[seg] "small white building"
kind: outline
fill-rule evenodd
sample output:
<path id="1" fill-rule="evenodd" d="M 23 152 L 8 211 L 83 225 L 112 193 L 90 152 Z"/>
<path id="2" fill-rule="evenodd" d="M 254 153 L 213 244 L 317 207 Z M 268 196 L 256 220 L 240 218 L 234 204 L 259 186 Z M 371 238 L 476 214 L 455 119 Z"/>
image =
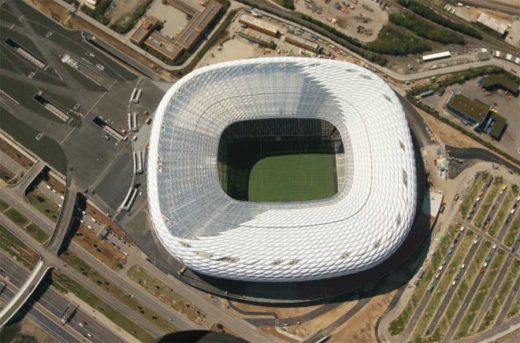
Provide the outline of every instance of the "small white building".
<path id="1" fill-rule="evenodd" d="M 477 20 L 477 22 L 482 24 L 491 29 L 497 32 L 501 35 L 505 35 L 509 26 L 508 27 L 508 23 L 505 22 L 489 15 L 485 13 L 481 13 Z"/>
<path id="2" fill-rule="evenodd" d="M 452 57 L 450 51 L 445 51 L 443 52 L 436 53 L 424 55 L 422 57 L 422 61 L 425 62 L 436 60 L 439 59 Z"/>

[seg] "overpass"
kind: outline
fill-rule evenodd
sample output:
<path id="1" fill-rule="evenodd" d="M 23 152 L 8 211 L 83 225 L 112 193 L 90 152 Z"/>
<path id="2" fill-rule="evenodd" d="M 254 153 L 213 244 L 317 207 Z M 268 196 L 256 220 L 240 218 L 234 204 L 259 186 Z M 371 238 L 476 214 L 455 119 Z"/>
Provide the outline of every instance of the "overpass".
<path id="1" fill-rule="evenodd" d="M 48 265 L 42 260 L 40 260 L 35 267 L 27 279 L 12 299 L 5 306 L 0 313 L 0 328 L 4 327 L 12 318 L 25 303 L 33 293 L 47 273 L 52 267 Z"/>
<path id="2" fill-rule="evenodd" d="M 72 181 L 69 176 L 67 179 L 65 193 L 61 211 L 54 230 L 51 237 L 46 245 L 55 255 L 59 255 L 63 242 L 68 232 L 73 220 L 75 210 L 78 197 L 78 190 L 76 185 Z"/>
<path id="3" fill-rule="evenodd" d="M 37 160 L 39 161 L 31 167 L 20 180 L 15 186 L 19 191 L 23 198 L 25 195 L 25 193 L 28 187 L 33 183 L 37 176 L 41 174 L 46 167 L 46 163 L 41 160 Z"/>

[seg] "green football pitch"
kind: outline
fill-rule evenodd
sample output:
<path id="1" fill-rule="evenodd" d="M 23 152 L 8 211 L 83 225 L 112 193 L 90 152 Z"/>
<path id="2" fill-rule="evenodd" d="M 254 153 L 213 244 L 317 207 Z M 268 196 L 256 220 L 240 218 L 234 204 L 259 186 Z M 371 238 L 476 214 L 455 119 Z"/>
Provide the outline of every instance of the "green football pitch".
<path id="1" fill-rule="evenodd" d="M 266 157 L 258 161 L 253 167 L 249 176 L 248 195 L 249 201 L 266 202 L 282 202 L 312 200 L 321 199 L 329 197 L 336 193 L 336 178 L 334 158 L 334 154 L 293 154 L 291 155 L 282 155 Z"/>

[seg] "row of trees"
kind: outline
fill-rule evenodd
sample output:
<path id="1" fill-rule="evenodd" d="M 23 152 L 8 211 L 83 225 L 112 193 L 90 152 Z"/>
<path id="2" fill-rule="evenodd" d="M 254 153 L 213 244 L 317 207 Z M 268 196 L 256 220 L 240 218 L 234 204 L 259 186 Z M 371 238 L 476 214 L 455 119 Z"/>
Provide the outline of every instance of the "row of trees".
<path id="1" fill-rule="evenodd" d="M 385 26 L 380 31 L 376 40 L 367 44 L 366 43 L 366 48 L 374 52 L 385 54 L 401 56 L 412 54 L 416 54 L 431 50 L 431 46 L 427 41 L 420 39 L 405 31 L 395 27 L 389 26 Z"/>
<path id="2" fill-rule="evenodd" d="M 82 11 L 99 22 L 104 25 L 107 25 L 110 21 L 110 19 L 105 13 L 112 2 L 112 0 L 100 0 L 97 4 L 95 8 L 93 9 L 85 5 L 84 4 L 81 8 Z"/>
<path id="3" fill-rule="evenodd" d="M 482 34 L 472 26 L 452 21 L 442 16 L 437 13 L 429 6 L 423 4 L 415 0 L 398 0 L 398 3 L 402 6 L 427 19 L 458 32 L 460 32 L 467 35 L 478 39 L 482 39 Z"/>
<path id="4" fill-rule="evenodd" d="M 392 13 L 389 18 L 392 23 L 407 28 L 420 36 L 443 44 L 457 44 L 464 45 L 465 41 L 463 36 L 446 29 L 440 28 L 423 19 L 412 13 Z"/>

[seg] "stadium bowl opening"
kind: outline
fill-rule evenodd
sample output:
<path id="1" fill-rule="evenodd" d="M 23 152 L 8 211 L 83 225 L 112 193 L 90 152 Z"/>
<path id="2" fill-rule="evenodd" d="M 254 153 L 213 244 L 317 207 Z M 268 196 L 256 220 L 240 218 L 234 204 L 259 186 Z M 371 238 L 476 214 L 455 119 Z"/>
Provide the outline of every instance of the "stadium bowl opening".
<path id="1" fill-rule="evenodd" d="M 234 61 L 197 69 L 174 84 L 164 97 L 156 112 L 150 140 L 147 179 L 150 214 L 155 234 L 168 253 L 196 272 L 217 278 L 258 282 L 294 282 L 325 279 L 357 273 L 379 265 L 395 252 L 405 239 L 414 221 L 417 201 L 417 185 L 413 144 L 401 103 L 388 85 L 375 74 L 361 67 L 346 62 L 303 58 L 265 58 Z M 268 195 L 258 192 L 252 195 L 257 201 L 250 201 L 250 191 L 231 197 L 227 188 L 230 179 L 222 171 L 222 161 L 227 162 L 222 142 L 229 137 L 226 128 L 263 125 L 279 128 L 313 121 L 337 131 L 344 159 L 341 184 L 337 176 L 337 191 L 319 189 L 321 193 L 289 197 L 286 191 L 274 196 L 276 186 L 269 185 Z M 252 165 L 252 172 L 258 174 L 253 186 L 265 181 L 266 170 L 279 169 L 280 162 L 262 158 Z M 291 166 L 304 160 L 284 162 Z M 325 180 L 330 173 L 316 174 Z M 249 180 L 245 188 L 252 188 Z M 318 163 L 310 162 L 306 168 Z"/>
<path id="2" fill-rule="evenodd" d="M 221 186 L 230 197 L 237 200 L 257 202 L 276 202 L 305 201 L 329 198 L 343 188 L 345 177 L 345 155 L 340 133 L 332 124 L 324 120 L 307 118 L 273 118 L 241 121 L 233 123 L 225 129 L 220 138 L 218 154 L 218 172 Z"/>

